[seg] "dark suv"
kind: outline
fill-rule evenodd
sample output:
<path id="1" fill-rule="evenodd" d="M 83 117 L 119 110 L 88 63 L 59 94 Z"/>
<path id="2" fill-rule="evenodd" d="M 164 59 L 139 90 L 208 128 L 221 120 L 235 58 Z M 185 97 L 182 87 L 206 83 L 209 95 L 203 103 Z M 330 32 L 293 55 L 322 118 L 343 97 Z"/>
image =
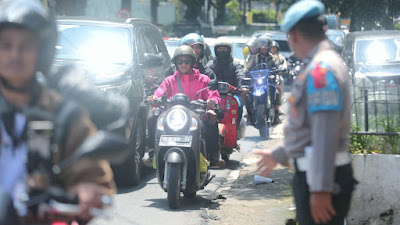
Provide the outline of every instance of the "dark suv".
<path id="1" fill-rule="evenodd" d="M 384 80 L 388 82 L 392 81 L 399 85 L 400 81 L 400 31 L 366 31 L 364 32 L 354 32 L 350 33 L 346 36 L 342 53 L 342 57 L 348 66 L 352 80 L 356 84 L 361 82 L 370 84 L 374 84 L 379 81 Z"/>
<path id="2" fill-rule="evenodd" d="M 157 27 L 144 20 L 131 18 L 122 23 L 115 22 L 69 19 L 58 19 L 59 39 L 56 49 L 55 64 L 61 65 L 73 63 L 85 70 L 87 78 L 91 80 L 98 88 L 106 92 L 113 92 L 127 97 L 130 102 L 130 118 L 127 123 L 124 130 L 118 131 L 129 137 L 132 153 L 122 166 L 113 167 L 116 183 L 123 185 L 136 185 L 140 180 L 141 175 L 142 159 L 146 151 L 146 122 L 148 110 L 143 103 L 145 82 L 148 77 L 158 77 L 170 64 L 170 57 L 164 42 Z"/>

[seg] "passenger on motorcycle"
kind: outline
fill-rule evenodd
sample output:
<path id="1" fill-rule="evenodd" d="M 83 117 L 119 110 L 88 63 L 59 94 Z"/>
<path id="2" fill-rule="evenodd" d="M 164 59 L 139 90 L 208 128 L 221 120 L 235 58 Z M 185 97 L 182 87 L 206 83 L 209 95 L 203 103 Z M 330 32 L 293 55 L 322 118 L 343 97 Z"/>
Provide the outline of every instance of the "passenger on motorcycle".
<path id="1" fill-rule="evenodd" d="M 49 67 L 52 63 L 57 33 L 55 23 L 38 1 L 26 0 L 16 0 L 12 1 L 3 1 L 0 6 L 0 141 L 0 204 L 0 224 L 19 224 L 15 216 L 25 216 L 33 214 L 28 209 L 25 202 L 30 190 L 37 188 L 39 184 L 48 187 L 48 182 L 38 182 L 37 177 L 32 171 L 39 168 L 29 168 L 32 161 L 27 131 L 28 124 L 33 118 L 24 113 L 34 108 L 46 113 L 51 117 L 62 118 L 62 114 L 66 112 L 68 107 L 73 110 L 74 114 L 62 121 L 64 125 L 54 124 L 54 129 L 63 133 L 62 141 L 57 142 L 58 149 L 43 148 L 43 154 L 48 156 L 48 163 L 59 162 L 74 153 L 86 138 L 96 133 L 96 129 L 85 111 L 78 107 L 72 108 L 73 104 L 65 100 L 57 93 L 37 81 L 37 73 L 47 75 Z M 80 215 L 83 220 L 90 220 L 89 210 L 92 207 L 101 207 L 101 195 L 116 193 L 111 169 L 108 162 L 101 160 L 84 159 L 76 162 L 67 170 L 62 172 L 59 177 L 61 187 L 77 195 L 82 210 Z"/>
<path id="2" fill-rule="evenodd" d="M 195 54 L 192 48 L 186 45 L 182 45 L 176 49 L 172 61 L 176 65 L 177 69 L 174 74 L 164 79 L 159 88 L 155 91 L 154 95 L 147 98 L 148 102 L 153 103 L 155 99 L 160 99 L 165 93 L 170 100 L 176 93 L 185 93 L 192 101 L 196 99 L 196 93 L 201 89 L 207 87 L 210 80 L 208 76 L 200 73 L 199 70 L 194 68 L 194 65 L 196 61 Z M 219 104 L 220 99 L 218 91 L 214 91 L 207 89 L 199 93 L 198 98 L 207 101 L 206 121 L 204 123 L 206 146 L 207 154 L 212 153 L 219 154 L 220 149 L 217 119 L 217 113 L 215 110 L 216 104 Z M 225 162 L 222 160 L 211 162 L 211 164 L 221 167 L 225 166 Z"/>
<path id="3" fill-rule="evenodd" d="M 257 47 L 257 37 L 253 37 L 248 41 L 247 41 L 246 45 L 243 49 L 243 53 L 245 61 L 245 66 L 251 59 L 255 57 L 258 52 L 259 54 L 259 49 Z"/>
<path id="4" fill-rule="evenodd" d="M 214 46 L 214 51 L 217 58 L 213 61 L 209 61 L 208 65 L 215 73 L 218 81 L 227 82 L 233 86 L 241 88 L 241 91 L 246 92 L 248 91 L 248 88 L 242 88 L 242 81 L 245 75 L 245 73 L 242 65 L 238 63 L 233 61 L 233 55 L 232 50 L 233 52 L 232 42 L 228 39 L 222 37 L 218 38 Z M 239 126 L 242 119 L 243 109 L 243 101 L 240 95 L 236 95 L 235 99 L 236 98 L 239 104 L 238 117 Z"/>
<path id="5" fill-rule="evenodd" d="M 279 46 L 278 42 L 274 41 L 273 40 L 270 47 L 270 51 L 273 56 L 274 60 L 276 65 L 278 65 L 278 69 L 283 69 L 286 71 L 283 73 L 287 73 L 288 68 L 287 63 L 285 57 L 281 54 L 279 52 Z M 284 80 L 282 74 L 279 77 L 279 82 L 276 86 L 279 93 L 279 102 L 281 103 L 282 101 L 284 85 Z M 283 114 L 282 113 L 279 108 L 280 106 L 281 105 L 276 105 L 276 110 L 277 110 L 279 115 Z"/>
<path id="6" fill-rule="evenodd" d="M 206 58 L 205 55 L 205 44 L 206 46 L 204 39 L 199 34 L 195 33 L 190 33 L 182 37 L 182 38 L 179 43 L 179 46 L 186 45 L 192 47 L 193 51 L 194 51 L 196 60 L 195 60 L 194 64 L 194 68 L 199 70 L 201 74 L 204 74 L 208 76 L 212 79 L 215 77 L 215 73 L 208 67 L 206 66 L 208 62 L 207 56 Z M 177 67 L 174 62 L 172 62 L 170 67 L 168 67 L 164 74 L 165 76 L 166 77 L 174 74 L 177 69 Z"/>
<path id="7" fill-rule="evenodd" d="M 257 40 L 257 46 L 259 50 L 259 53 L 248 62 L 246 66 L 247 71 L 250 71 L 264 69 L 268 69 L 270 70 L 277 66 L 273 58 L 273 55 L 268 51 L 271 43 L 271 41 L 267 36 L 261 35 Z"/>

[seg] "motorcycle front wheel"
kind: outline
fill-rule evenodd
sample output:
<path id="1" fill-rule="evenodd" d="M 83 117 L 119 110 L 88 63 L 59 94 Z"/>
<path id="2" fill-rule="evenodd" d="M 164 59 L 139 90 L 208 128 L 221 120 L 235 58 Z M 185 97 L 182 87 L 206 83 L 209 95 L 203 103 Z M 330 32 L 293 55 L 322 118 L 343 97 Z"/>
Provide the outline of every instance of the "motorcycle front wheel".
<path id="1" fill-rule="evenodd" d="M 168 185 L 167 194 L 168 204 L 171 209 L 175 209 L 179 208 L 180 204 L 180 193 L 181 173 L 180 164 L 176 163 L 170 163 L 168 166 Z"/>
<path id="2" fill-rule="evenodd" d="M 259 131 L 261 137 L 265 138 L 269 138 L 269 127 L 267 126 L 265 121 L 266 121 L 265 105 L 260 104 L 260 105 L 257 106 L 257 116 L 256 114 L 257 120 L 257 127 Z"/>

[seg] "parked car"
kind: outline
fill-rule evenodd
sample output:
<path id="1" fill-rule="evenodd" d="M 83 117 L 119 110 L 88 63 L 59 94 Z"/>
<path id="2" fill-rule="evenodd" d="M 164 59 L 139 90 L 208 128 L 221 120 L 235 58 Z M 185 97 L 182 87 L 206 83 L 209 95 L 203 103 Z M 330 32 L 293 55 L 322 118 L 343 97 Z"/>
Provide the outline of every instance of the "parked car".
<path id="1" fill-rule="evenodd" d="M 384 80 L 388 82 L 391 81 L 399 85 L 400 81 L 400 31 L 385 31 L 376 31 L 356 32 L 350 33 L 345 37 L 344 48 L 342 53 L 342 57 L 349 68 L 352 80 L 356 84 L 363 80 L 370 84 L 374 84 L 379 81 Z"/>
<path id="2" fill-rule="evenodd" d="M 286 58 L 288 58 L 292 53 L 292 52 L 289 45 L 286 34 L 282 32 L 278 31 L 263 30 L 259 30 L 259 31 L 254 32 L 252 36 L 258 37 L 262 35 L 267 35 L 273 41 L 274 41 L 278 42 L 279 46 L 279 52 Z"/>
<path id="3" fill-rule="evenodd" d="M 343 30 L 329 29 L 327 29 L 325 33 L 328 39 L 334 43 L 339 54 L 341 53 L 343 49 L 343 45 L 346 34 Z"/>
<path id="4" fill-rule="evenodd" d="M 139 183 L 141 175 L 142 159 L 146 151 L 146 129 L 147 109 L 143 103 L 144 95 L 144 84 L 148 76 L 157 76 L 169 66 L 170 58 L 167 49 L 159 31 L 155 26 L 144 20 L 131 18 L 122 23 L 102 21 L 61 19 L 57 21 L 59 29 L 59 40 L 56 46 L 55 65 L 76 64 L 86 72 L 87 77 L 101 90 L 107 92 L 114 92 L 127 97 L 131 106 L 130 117 L 124 130 L 119 131 L 129 139 L 131 152 L 130 157 L 120 166 L 113 168 L 117 184 L 126 185 L 134 185 Z"/>

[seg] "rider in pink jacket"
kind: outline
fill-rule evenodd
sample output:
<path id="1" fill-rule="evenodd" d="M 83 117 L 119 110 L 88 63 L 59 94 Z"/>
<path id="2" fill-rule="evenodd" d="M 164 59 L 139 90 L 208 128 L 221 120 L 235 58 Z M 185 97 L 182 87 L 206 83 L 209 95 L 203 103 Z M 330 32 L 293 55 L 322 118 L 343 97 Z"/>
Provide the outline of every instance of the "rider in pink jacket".
<path id="1" fill-rule="evenodd" d="M 147 98 L 148 102 L 153 103 L 155 99 L 161 98 L 164 94 L 164 89 L 169 100 L 176 94 L 180 93 L 178 82 L 178 77 L 180 80 L 183 94 L 187 95 L 192 100 L 196 100 L 196 93 L 200 90 L 208 86 L 210 79 L 208 76 L 200 73 L 198 69 L 194 69 L 195 55 L 192 48 L 190 46 L 182 45 L 175 51 L 174 57 L 172 60 L 178 70 L 172 75 L 164 79 L 159 88 L 155 91 L 154 95 Z M 220 97 L 218 91 L 206 89 L 199 93 L 198 98 L 207 101 L 206 121 L 203 123 L 205 131 L 206 146 L 207 152 L 207 157 L 212 159 L 210 163 L 219 167 L 225 166 L 225 162 L 219 158 L 220 156 L 220 150 L 218 129 L 217 116 L 215 105 L 220 102 Z"/>
<path id="2" fill-rule="evenodd" d="M 210 79 L 209 77 L 203 74 L 200 74 L 199 70 L 193 68 L 189 74 L 181 74 L 178 70 L 172 75 L 164 79 L 159 88 L 155 91 L 154 96 L 157 98 L 161 98 L 164 93 L 165 89 L 168 99 L 171 99 L 175 94 L 179 93 L 179 89 L 176 77 L 179 77 L 181 81 L 183 92 L 185 94 L 189 97 L 191 101 L 196 100 L 196 95 L 197 91 L 208 86 Z M 221 99 L 217 90 L 214 91 L 207 89 L 199 93 L 198 98 L 204 100 L 213 100 L 217 105 Z"/>

